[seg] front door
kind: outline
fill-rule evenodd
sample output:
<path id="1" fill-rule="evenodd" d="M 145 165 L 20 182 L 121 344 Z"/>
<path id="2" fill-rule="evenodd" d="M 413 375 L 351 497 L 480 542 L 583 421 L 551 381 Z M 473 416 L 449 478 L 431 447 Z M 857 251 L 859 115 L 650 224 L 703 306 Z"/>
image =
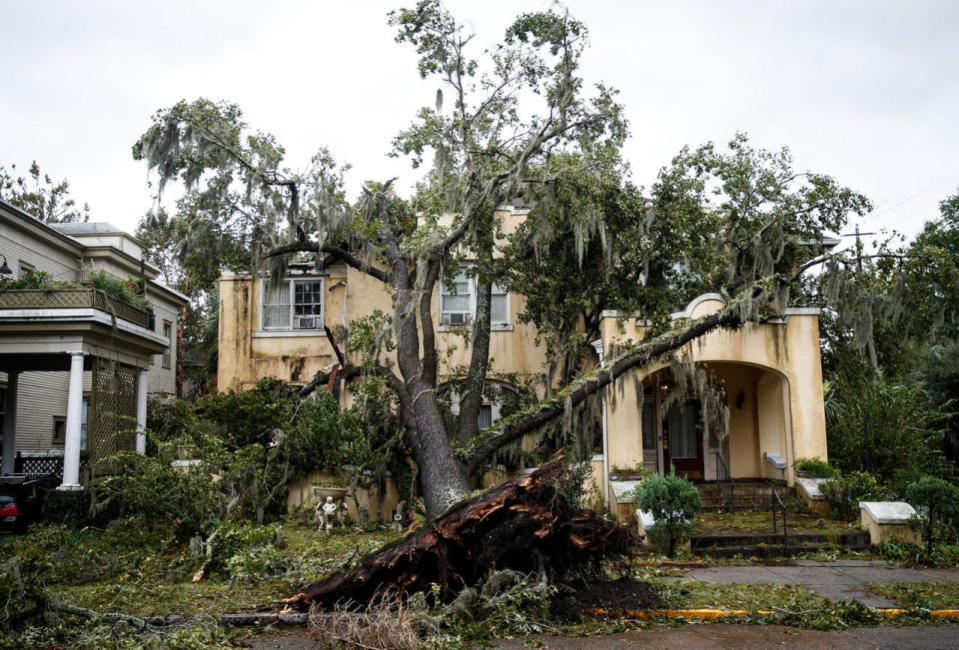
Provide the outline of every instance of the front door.
<path id="1" fill-rule="evenodd" d="M 663 439 L 664 473 L 668 473 L 671 463 L 675 468 L 676 474 L 692 480 L 702 480 L 704 476 L 704 465 L 703 442 L 699 424 L 700 420 L 698 403 L 690 401 L 682 405 L 673 405 L 663 419 Z"/>

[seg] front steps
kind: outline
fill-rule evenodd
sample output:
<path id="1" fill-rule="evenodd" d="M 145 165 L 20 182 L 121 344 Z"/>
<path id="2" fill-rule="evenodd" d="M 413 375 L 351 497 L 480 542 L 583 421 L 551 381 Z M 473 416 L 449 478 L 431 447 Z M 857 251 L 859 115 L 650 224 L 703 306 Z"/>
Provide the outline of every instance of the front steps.
<path id="1" fill-rule="evenodd" d="M 851 550 L 867 550 L 871 541 L 866 531 L 844 533 L 839 535 L 828 535 L 813 533 L 789 533 L 786 547 L 783 547 L 783 534 L 769 534 L 694 535 L 690 538 L 692 554 L 697 555 L 706 555 L 717 558 L 729 558 L 740 554 L 747 557 L 778 557 L 810 553 L 842 547 Z"/>
<path id="2" fill-rule="evenodd" d="M 772 490 L 776 491 L 784 502 L 795 495 L 795 488 L 758 481 L 736 481 L 734 489 L 734 505 L 737 510 L 766 510 L 770 508 L 772 503 Z M 725 495 L 728 489 L 725 485 L 714 483 L 697 483 L 696 487 L 699 492 L 703 507 L 703 511 L 710 512 L 725 510 L 728 506 Z"/>

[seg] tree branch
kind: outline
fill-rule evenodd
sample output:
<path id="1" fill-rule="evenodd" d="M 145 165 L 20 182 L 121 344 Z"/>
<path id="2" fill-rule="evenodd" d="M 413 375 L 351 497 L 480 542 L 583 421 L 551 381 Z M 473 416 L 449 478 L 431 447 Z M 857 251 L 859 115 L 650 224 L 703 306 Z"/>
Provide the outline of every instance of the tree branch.
<path id="1" fill-rule="evenodd" d="M 669 333 L 625 353 L 614 359 L 605 367 L 597 369 L 555 396 L 532 413 L 518 414 L 500 421 L 499 432 L 481 442 L 472 452 L 466 463 L 467 474 L 471 475 L 499 448 L 524 436 L 564 413 L 568 401 L 575 407 L 587 398 L 610 384 L 629 370 L 643 366 L 717 328 L 740 326 L 743 321 L 736 301 L 718 312 L 694 322 L 682 331 Z M 761 285 L 757 285 L 743 294 L 753 300 L 758 299 L 765 293 Z"/>
<path id="2" fill-rule="evenodd" d="M 313 242 L 298 242 L 274 248 L 266 254 L 267 258 L 281 255 L 285 255 L 296 252 L 313 252 L 326 253 L 341 259 L 344 263 L 385 283 L 389 283 L 391 279 L 391 274 L 362 260 L 340 247 L 329 244 L 320 245 Z"/>

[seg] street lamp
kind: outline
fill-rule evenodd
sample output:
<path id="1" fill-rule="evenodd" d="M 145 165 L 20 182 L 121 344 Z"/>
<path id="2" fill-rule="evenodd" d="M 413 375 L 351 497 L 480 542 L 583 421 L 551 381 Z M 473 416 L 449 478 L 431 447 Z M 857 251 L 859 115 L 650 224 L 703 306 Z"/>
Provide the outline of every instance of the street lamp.
<path id="1" fill-rule="evenodd" d="M 2 255 L 3 259 L 3 263 L 0 266 L 0 274 L 7 275 L 12 275 L 13 272 L 8 265 L 6 257 Z"/>

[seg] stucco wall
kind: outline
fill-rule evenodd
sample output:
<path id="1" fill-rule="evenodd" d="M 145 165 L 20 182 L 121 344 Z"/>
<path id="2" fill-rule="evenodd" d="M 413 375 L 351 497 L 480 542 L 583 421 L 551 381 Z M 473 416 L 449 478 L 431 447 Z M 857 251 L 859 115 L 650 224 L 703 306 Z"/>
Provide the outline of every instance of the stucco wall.
<path id="1" fill-rule="evenodd" d="M 295 383 L 304 383 L 335 360 L 334 352 L 324 334 L 292 336 L 293 332 L 272 332 L 260 330 L 261 283 L 250 276 L 224 276 L 220 281 L 220 315 L 218 384 L 221 390 L 246 388 L 262 377 L 274 377 Z M 389 317 L 393 316 L 391 296 L 382 283 L 361 272 L 336 266 L 323 275 L 325 283 L 324 323 L 333 330 L 379 310 Z M 546 360 L 545 347 L 535 345 L 535 328 L 518 323 L 516 316 L 523 308 L 522 296 L 509 294 L 510 326 L 490 332 L 491 372 L 529 374 L 542 371 Z M 439 363 L 440 382 L 469 364 L 471 350 L 462 331 L 440 328 L 438 285 L 433 296 L 434 325 Z M 395 362 L 395 353 L 385 353 L 384 356 Z"/>
<path id="2" fill-rule="evenodd" d="M 762 451 L 772 450 L 776 436 L 782 445 L 781 452 L 788 463 L 786 479 L 792 481 L 792 466 L 795 460 L 805 458 L 827 458 L 818 326 L 818 315 L 800 311 L 788 315 L 780 322 L 746 325 L 736 330 L 714 330 L 683 349 L 698 363 L 715 365 L 718 370 L 728 364 L 740 364 L 749 370 L 736 371 L 724 370 L 730 383 L 726 390 L 731 401 L 739 393 L 731 388 L 734 384 L 742 387 L 746 400 L 743 410 L 731 407 L 730 470 L 734 477 L 760 477 L 770 475 L 762 466 Z M 667 366 L 655 364 L 627 374 L 626 378 L 607 390 L 607 408 L 610 465 L 631 466 L 642 460 L 641 421 L 636 387 L 645 378 Z M 602 338 L 607 351 L 616 345 L 641 341 L 646 331 L 643 323 L 635 319 L 608 316 L 601 323 Z M 762 386 L 763 409 L 755 408 L 760 379 L 764 371 L 772 371 L 779 380 L 778 397 L 767 379 Z M 699 303 L 693 310 L 692 317 L 701 317 L 722 307 L 722 301 L 708 300 Z M 764 423 L 775 425 L 776 433 L 760 439 L 757 410 L 761 412 Z M 788 436 L 792 438 L 791 447 L 783 439 Z M 777 418 L 784 419 L 781 425 L 776 422 Z"/>

